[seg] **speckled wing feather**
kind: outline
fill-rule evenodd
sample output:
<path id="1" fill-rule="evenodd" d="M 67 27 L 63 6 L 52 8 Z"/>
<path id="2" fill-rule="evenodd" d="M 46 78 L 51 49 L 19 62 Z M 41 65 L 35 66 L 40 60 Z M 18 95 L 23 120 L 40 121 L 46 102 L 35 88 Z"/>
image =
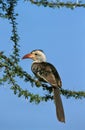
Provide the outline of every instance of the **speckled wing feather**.
<path id="1" fill-rule="evenodd" d="M 32 64 L 32 68 L 31 68 L 33 72 L 39 79 L 44 81 L 47 82 L 53 86 L 56 86 L 61 87 L 62 85 L 62 83 L 59 75 L 57 71 L 53 65 L 49 63 L 45 62 L 40 63 L 42 62 L 39 63 L 35 62 Z"/>

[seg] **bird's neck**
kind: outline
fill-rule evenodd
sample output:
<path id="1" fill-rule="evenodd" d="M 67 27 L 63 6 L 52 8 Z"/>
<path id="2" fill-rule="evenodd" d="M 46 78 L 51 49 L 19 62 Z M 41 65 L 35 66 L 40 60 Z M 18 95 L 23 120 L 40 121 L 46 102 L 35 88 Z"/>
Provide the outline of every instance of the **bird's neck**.
<path id="1" fill-rule="evenodd" d="M 39 57 L 39 58 L 33 61 L 34 62 L 41 63 L 42 62 L 46 62 L 46 58 L 43 54 L 43 58 Z"/>
<path id="2" fill-rule="evenodd" d="M 40 63 L 45 62 L 47 61 L 41 60 L 36 60 L 32 62 L 35 63 Z"/>

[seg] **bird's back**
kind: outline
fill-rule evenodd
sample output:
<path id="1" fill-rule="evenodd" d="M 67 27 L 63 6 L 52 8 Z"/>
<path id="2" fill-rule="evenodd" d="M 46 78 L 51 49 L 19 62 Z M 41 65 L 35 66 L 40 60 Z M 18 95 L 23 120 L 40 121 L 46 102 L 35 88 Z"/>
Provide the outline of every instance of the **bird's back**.
<path id="1" fill-rule="evenodd" d="M 37 77 L 43 81 L 50 83 L 51 85 L 61 87 L 62 85 L 62 84 L 59 74 L 56 69 L 53 65 L 47 62 L 35 62 L 33 63 L 31 68 L 33 72 Z"/>

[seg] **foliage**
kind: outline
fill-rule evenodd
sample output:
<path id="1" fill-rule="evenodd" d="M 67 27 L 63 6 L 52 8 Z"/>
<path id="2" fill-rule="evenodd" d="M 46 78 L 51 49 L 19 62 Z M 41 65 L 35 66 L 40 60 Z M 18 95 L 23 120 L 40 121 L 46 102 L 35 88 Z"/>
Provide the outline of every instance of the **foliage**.
<path id="1" fill-rule="evenodd" d="M 20 67 L 19 62 L 20 59 L 19 56 L 20 47 L 18 43 L 19 42 L 19 38 L 17 30 L 17 24 L 16 19 L 18 15 L 19 14 L 15 13 L 15 8 L 17 5 L 18 0 L 0 0 L 0 17 L 8 19 L 10 24 L 11 24 L 12 29 L 12 33 L 10 39 L 13 43 L 13 54 L 8 57 L 5 55 L 3 51 L 1 52 L 0 53 L 0 68 L 2 75 L 2 77 L 0 79 L 0 84 L 2 87 L 5 82 L 9 84 L 11 86 L 10 88 L 15 92 L 13 93 L 18 95 L 18 97 L 24 96 L 27 100 L 29 97 L 29 101 L 32 102 L 39 103 L 41 101 L 48 101 L 50 98 L 51 100 L 53 99 L 52 92 L 52 88 L 47 85 L 48 84 L 43 84 L 40 82 L 36 80 L 29 74 Z M 38 6 L 43 5 L 45 7 L 57 8 L 61 7 L 65 7 L 69 8 L 74 9 L 74 7 L 85 7 L 85 4 L 84 4 L 80 2 L 76 3 L 68 2 L 66 3 L 58 1 L 58 0 L 54 2 L 45 0 L 36 1 L 30 0 L 31 3 L 36 5 Z M 29 82 L 31 85 L 31 86 L 35 85 L 38 88 L 42 87 L 43 91 L 47 91 L 50 93 L 43 96 L 38 95 L 40 94 L 34 94 L 32 93 L 28 90 L 23 90 L 21 86 L 17 83 L 16 78 L 17 77 L 21 79 L 25 82 Z M 70 97 L 74 97 L 75 99 L 80 98 L 81 98 L 85 97 L 85 92 L 81 91 L 78 92 L 74 91 L 67 90 L 61 89 L 61 93 L 68 98 Z"/>
<path id="2" fill-rule="evenodd" d="M 37 6 L 41 6 L 41 5 L 45 7 L 56 8 L 64 7 L 68 8 L 73 9 L 77 7 L 84 7 L 85 9 L 85 4 L 83 3 L 81 2 L 83 1 L 77 1 L 73 2 L 69 1 L 65 2 L 59 0 L 55 0 L 55 2 L 46 0 L 30 0 L 31 3 L 37 5 Z M 27 1 L 29 0 L 24 0 Z"/>

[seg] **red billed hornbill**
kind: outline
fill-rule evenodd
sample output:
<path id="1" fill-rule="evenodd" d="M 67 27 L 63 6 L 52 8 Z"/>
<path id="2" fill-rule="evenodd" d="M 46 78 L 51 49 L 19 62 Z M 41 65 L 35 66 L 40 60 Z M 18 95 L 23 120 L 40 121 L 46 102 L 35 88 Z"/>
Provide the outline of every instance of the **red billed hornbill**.
<path id="1" fill-rule="evenodd" d="M 49 83 L 52 87 L 53 89 L 54 96 L 54 100 L 56 108 L 56 114 L 59 121 L 64 122 L 65 122 L 65 118 L 64 111 L 61 98 L 60 96 L 60 92 L 59 87 L 63 86 L 62 85 L 61 79 L 55 67 L 51 64 L 47 62 L 46 61 L 46 57 L 43 51 L 41 50 L 34 50 L 30 53 L 25 55 L 22 59 L 24 59 L 29 58 L 33 60 L 33 62 L 31 68 L 32 71 L 39 80 L 45 82 Z"/>

